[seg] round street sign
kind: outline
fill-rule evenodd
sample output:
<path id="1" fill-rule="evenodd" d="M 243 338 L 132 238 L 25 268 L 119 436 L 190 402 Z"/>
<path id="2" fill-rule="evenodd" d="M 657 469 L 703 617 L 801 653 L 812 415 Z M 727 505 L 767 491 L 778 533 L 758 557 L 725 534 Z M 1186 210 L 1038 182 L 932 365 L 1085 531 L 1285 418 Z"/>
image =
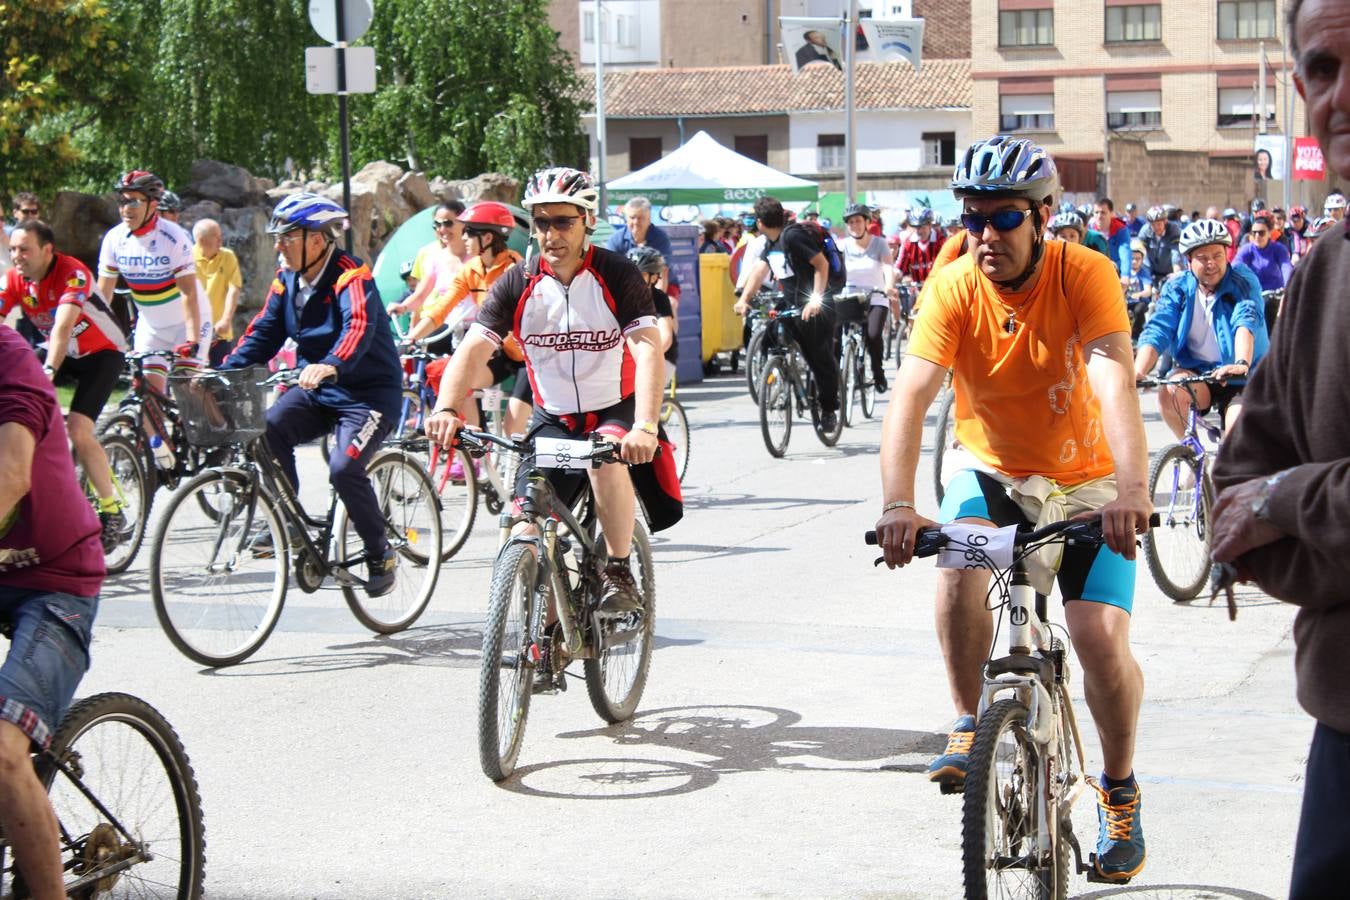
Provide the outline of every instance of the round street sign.
<path id="1" fill-rule="evenodd" d="M 360 39 L 367 31 L 372 21 L 373 13 L 371 0 L 309 0 L 309 19 L 314 30 L 326 41 L 333 44 L 343 41 L 350 43 Z M 345 35 L 339 36 L 337 22 L 337 5 L 340 1 L 342 5 Z"/>

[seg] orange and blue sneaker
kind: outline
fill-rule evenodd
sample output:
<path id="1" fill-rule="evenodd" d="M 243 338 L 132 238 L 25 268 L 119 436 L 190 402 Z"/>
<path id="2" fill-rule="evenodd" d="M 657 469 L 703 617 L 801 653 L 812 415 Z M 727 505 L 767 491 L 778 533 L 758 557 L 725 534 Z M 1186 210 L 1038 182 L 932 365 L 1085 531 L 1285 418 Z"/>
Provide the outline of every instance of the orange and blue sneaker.
<path id="1" fill-rule="evenodd" d="M 1146 854 L 1140 812 L 1140 789 L 1133 776 L 1125 783 L 1109 781 L 1103 773 L 1099 783 L 1089 780 L 1098 797 L 1098 813 L 1100 830 L 1095 859 L 1096 874 L 1100 879 L 1124 884 L 1137 875 L 1144 869 Z"/>
<path id="2" fill-rule="evenodd" d="M 948 737 L 948 742 L 943 754 L 934 759 L 927 769 L 929 780 L 941 784 L 944 793 L 957 792 L 963 790 L 968 767 L 969 754 L 975 736 L 976 718 L 971 715 L 963 715 L 956 720 Z"/>

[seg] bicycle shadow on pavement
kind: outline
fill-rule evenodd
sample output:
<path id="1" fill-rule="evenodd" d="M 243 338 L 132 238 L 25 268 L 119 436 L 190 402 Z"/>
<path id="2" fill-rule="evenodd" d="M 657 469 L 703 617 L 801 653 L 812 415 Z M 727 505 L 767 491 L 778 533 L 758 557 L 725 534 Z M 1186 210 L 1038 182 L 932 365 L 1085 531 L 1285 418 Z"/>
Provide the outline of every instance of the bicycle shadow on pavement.
<path id="1" fill-rule="evenodd" d="M 481 664 L 482 622 L 470 622 L 413 627 L 396 635 L 381 635 L 358 641 L 329 645 L 328 652 L 298 656 L 251 659 L 235 666 L 221 669 L 202 669 L 203 674 L 225 676 L 259 677 L 292 675 L 298 673 L 319 673 L 399 665 L 478 670 Z M 702 639 L 666 638 L 655 634 L 653 638 L 653 651 L 673 646 L 687 646 L 703 643 Z"/>
<path id="2" fill-rule="evenodd" d="M 779 511 L 812 506 L 845 507 L 855 505 L 864 501 L 848 499 L 799 497 L 776 497 L 748 494 L 710 493 L 692 493 L 684 498 L 685 510 L 717 507 L 736 506 L 753 506 L 760 507 L 765 511 Z"/>
<path id="3" fill-rule="evenodd" d="M 820 771 L 872 773 L 882 771 L 923 772 L 930 758 L 944 748 L 947 734 L 870 727 L 801 725 L 802 715 L 786 709 L 747 705 L 708 705 L 675 707 L 641 711 L 628 722 L 596 729 L 560 733 L 562 739 L 602 738 L 621 748 L 654 748 L 705 757 L 695 762 L 647 758 L 565 760 L 520 768 L 503 787 L 519 793 L 585 799 L 619 799 L 692 792 L 713 785 L 722 775 L 770 770 L 811 772 Z"/>
<path id="4" fill-rule="evenodd" d="M 1072 900 L 1103 900 L 1116 897 L 1145 899 L 1154 898 L 1170 900 L 1276 900 L 1268 895 L 1242 889 L 1200 884 L 1141 884 L 1134 886 L 1114 887 L 1073 895 Z"/>
<path id="5" fill-rule="evenodd" d="M 1267 594 L 1253 584 L 1235 586 L 1234 600 L 1238 610 L 1252 609 L 1285 605 L 1281 601 Z M 1227 603 L 1222 593 L 1211 601 L 1207 585 L 1196 598 L 1190 600 L 1171 603 L 1174 609 L 1186 609 L 1198 612 L 1208 611 L 1227 615 Z"/>

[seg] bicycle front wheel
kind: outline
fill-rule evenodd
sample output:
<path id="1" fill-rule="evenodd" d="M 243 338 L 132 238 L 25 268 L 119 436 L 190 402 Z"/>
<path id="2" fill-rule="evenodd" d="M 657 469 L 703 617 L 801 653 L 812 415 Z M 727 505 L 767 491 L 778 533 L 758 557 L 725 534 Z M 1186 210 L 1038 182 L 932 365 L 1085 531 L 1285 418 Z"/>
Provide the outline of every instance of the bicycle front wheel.
<path id="1" fill-rule="evenodd" d="M 675 466 L 678 478 L 682 483 L 689 461 L 690 439 L 689 427 L 686 413 L 682 405 L 676 400 L 668 398 L 662 404 L 660 416 L 661 424 L 675 450 Z"/>
<path id="2" fill-rule="evenodd" d="M 531 696 L 534 667 L 532 609 L 539 577 L 539 567 L 532 543 L 507 543 L 497 557 L 489 593 L 488 612 L 482 646 L 478 711 L 479 759 L 484 774 L 494 781 L 502 781 L 513 772 L 521 749 Z"/>
<path id="3" fill-rule="evenodd" d="M 844 427 L 844 415 L 842 407 L 846 406 L 847 402 L 844 396 L 840 398 L 840 409 L 835 417 L 835 428 L 829 432 L 823 428 L 823 408 L 820 401 L 819 390 L 819 384 L 813 380 L 810 384 L 809 405 L 812 424 L 818 438 L 824 446 L 831 447 L 835 446 L 840 438 Z"/>
<path id="4" fill-rule="evenodd" d="M 1149 481 L 1150 493 L 1161 524 L 1142 535 L 1147 565 L 1159 588 L 1176 602 L 1190 601 L 1198 595 L 1208 579 L 1211 566 L 1209 551 L 1210 536 L 1208 526 L 1210 498 L 1204 487 L 1200 462 L 1192 449 L 1182 444 L 1173 444 L 1163 450 L 1153 464 Z"/>
<path id="5" fill-rule="evenodd" d="M 117 544 L 104 554 L 108 574 L 118 574 L 126 570 L 135 559 L 142 544 L 153 498 L 153 490 L 147 480 L 141 454 L 128 438 L 117 432 L 108 432 L 97 438 L 108 459 L 115 497 L 122 504 L 122 512 L 126 520 L 117 537 Z M 94 493 L 92 483 L 86 475 L 83 479 L 92 500 Z"/>
<path id="6" fill-rule="evenodd" d="M 943 481 L 943 468 L 945 456 L 948 449 L 954 446 L 954 390 L 949 387 L 944 389 L 940 402 L 934 432 L 933 459 L 933 475 L 937 504 L 941 506 L 945 492 Z"/>
<path id="7" fill-rule="evenodd" d="M 962 856 L 966 900 L 1000 900 L 1004 898 L 1041 898 L 1049 900 L 1053 897 L 1055 853 L 1041 854 L 1036 814 L 1038 793 L 1043 790 L 1040 754 L 1026 731 L 1027 706 L 1007 698 L 992 704 L 979 721 L 971 750 L 963 798 Z"/>
<path id="8" fill-rule="evenodd" d="M 851 340 L 846 343 L 840 370 L 842 381 L 840 416 L 842 424 L 851 427 L 855 421 L 855 407 L 860 389 L 856 364 L 857 350 Z"/>
<path id="9" fill-rule="evenodd" d="M 434 487 L 423 466 L 407 453 L 397 450 L 385 450 L 376 454 L 366 469 L 385 523 L 385 537 L 396 556 L 396 577 L 394 589 L 377 598 L 367 595 L 363 587 L 342 583 L 341 588 L 349 608 L 361 624 L 377 633 L 392 634 L 406 629 L 423 613 L 434 591 L 441 561 L 442 530 L 439 506 Z M 351 522 L 345 506 L 341 506 L 334 527 L 336 564 L 352 565 L 366 556 L 364 545 Z"/>
<path id="10" fill-rule="evenodd" d="M 69 709 L 48 750 L 34 759 L 35 769 L 49 796 L 61 828 L 67 895 L 74 897 L 157 897 L 194 899 L 201 897 L 205 864 L 205 841 L 200 798 L 193 770 L 176 732 L 153 707 L 127 694 L 105 693 L 77 702 Z M 102 806 L 101 810 L 80 788 L 81 784 Z"/>
<path id="11" fill-rule="evenodd" d="M 780 355 L 774 355 L 765 363 L 759 384 L 759 415 L 763 440 L 768 451 L 774 458 L 780 458 L 785 454 L 790 437 L 793 415 L 792 385 L 785 358 Z"/>
<path id="12" fill-rule="evenodd" d="M 442 537 L 441 562 L 449 560 L 464 546 L 475 522 L 478 496 L 478 485 L 474 476 L 473 461 L 460 446 L 449 450 L 437 447 L 428 447 L 429 460 L 428 473 L 438 498 L 441 512 Z M 452 470 L 458 462 L 459 477 L 452 477 Z"/>
<path id="13" fill-rule="evenodd" d="M 203 665 L 215 667 L 236 664 L 251 656 L 267 638 L 279 618 L 287 588 L 288 562 L 286 533 L 274 500 L 253 480 L 241 472 L 206 470 L 184 484 L 170 500 L 157 529 L 150 560 L 150 586 L 156 613 L 169 639 L 183 654 Z"/>
<path id="14" fill-rule="evenodd" d="M 745 356 L 745 373 L 747 381 L 749 394 L 752 401 L 758 403 L 758 397 L 759 385 L 768 355 L 765 346 L 765 339 L 766 329 L 762 328 L 753 333 L 747 346 Z"/>
<path id="15" fill-rule="evenodd" d="M 643 608 L 641 614 L 612 619 L 596 619 L 591 633 L 595 648 L 595 657 L 583 660 L 588 696 L 597 714 L 609 723 L 618 723 L 631 718 L 641 698 L 649 669 L 654 629 L 655 599 L 655 579 L 650 544 L 641 521 L 635 523 L 629 558 L 634 579 L 642 594 Z"/>
<path id="16" fill-rule="evenodd" d="M 865 418 L 870 419 L 875 416 L 876 396 L 876 386 L 869 360 L 861 354 L 856 358 L 857 378 L 862 412 Z"/>

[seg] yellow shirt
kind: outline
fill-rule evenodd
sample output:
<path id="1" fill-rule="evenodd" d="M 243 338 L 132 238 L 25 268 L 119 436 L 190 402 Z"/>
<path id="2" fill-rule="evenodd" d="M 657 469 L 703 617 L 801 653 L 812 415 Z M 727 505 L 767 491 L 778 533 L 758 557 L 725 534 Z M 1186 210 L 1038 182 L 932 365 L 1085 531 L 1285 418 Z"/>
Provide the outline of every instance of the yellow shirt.
<path id="1" fill-rule="evenodd" d="M 218 322 L 224 313 L 226 295 L 230 286 L 242 289 L 242 278 L 237 258 L 233 251 L 222 246 L 216 256 L 210 259 L 205 258 L 198 245 L 193 247 L 193 255 L 197 276 L 205 291 L 210 302 L 213 322 Z M 226 333 L 218 333 L 217 337 L 227 340 L 233 339 L 232 323 L 228 323 Z"/>
<path id="2" fill-rule="evenodd" d="M 1113 474 L 1114 463 L 1105 440 L 1100 405 L 1088 381 L 1082 347 L 1111 333 L 1131 331 L 1114 267 L 1104 255 L 1080 245 L 1047 240 L 1040 275 L 1033 290 L 1000 295 L 969 253 L 945 265 L 930 278 L 908 353 L 953 370 L 956 390 L 956 439 L 989 467 L 1015 478 L 1039 475 L 1070 485 Z M 1015 311 L 1013 334 L 1007 331 L 1010 310 Z"/>

